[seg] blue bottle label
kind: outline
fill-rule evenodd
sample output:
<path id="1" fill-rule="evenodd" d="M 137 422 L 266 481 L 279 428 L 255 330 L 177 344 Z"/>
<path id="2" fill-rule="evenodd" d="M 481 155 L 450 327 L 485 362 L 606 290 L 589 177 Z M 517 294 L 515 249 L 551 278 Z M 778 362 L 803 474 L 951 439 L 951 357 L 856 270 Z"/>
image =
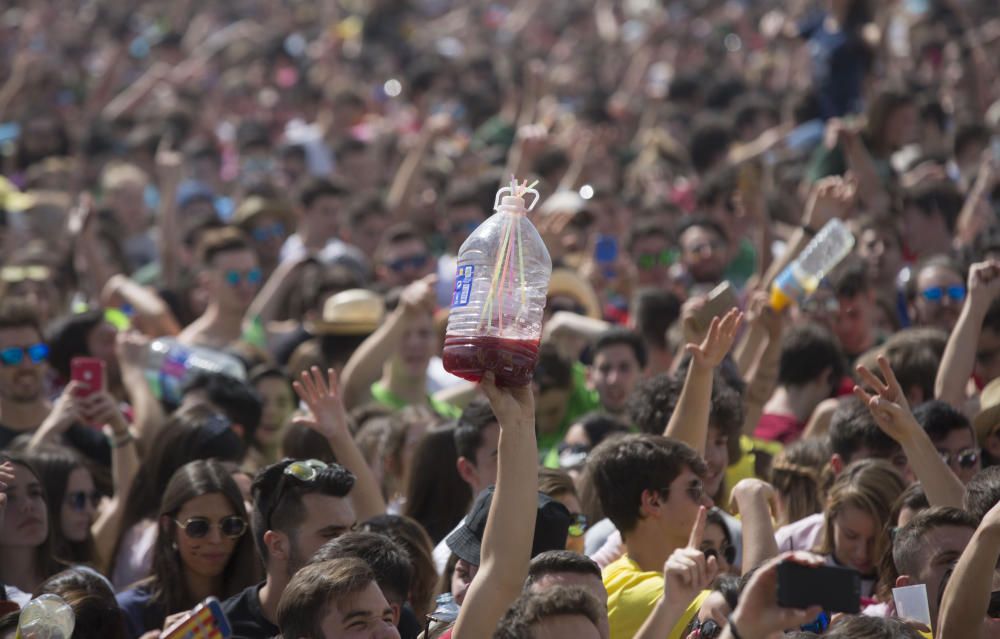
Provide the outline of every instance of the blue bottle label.
<path id="1" fill-rule="evenodd" d="M 455 287 L 452 302 L 452 308 L 467 306 L 469 304 L 473 286 L 474 265 L 458 266 L 455 283 Z"/>

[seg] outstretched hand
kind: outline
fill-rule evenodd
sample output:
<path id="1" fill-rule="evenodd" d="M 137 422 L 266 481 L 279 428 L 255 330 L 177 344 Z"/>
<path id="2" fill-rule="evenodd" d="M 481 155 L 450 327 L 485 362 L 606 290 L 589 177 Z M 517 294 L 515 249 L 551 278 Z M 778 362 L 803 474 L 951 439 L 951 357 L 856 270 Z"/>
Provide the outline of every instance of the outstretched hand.
<path id="1" fill-rule="evenodd" d="M 859 386 L 854 386 L 854 393 L 868 408 L 880 429 L 896 441 L 901 442 L 914 432 L 914 428 L 919 429 L 900 385 L 885 356 L 879 354 L 877 361 L 885 381 L 880 380 L 873 372 L 861 366 L 856 367 L 857 373 L 867 386 L 874 390 L 874 394 L 870 394 Z"/>
<path id="2" fill-rule="evenodd" d="M 703 540 L 707 516 L 707 509 L 701 505 L 686 547 L 677 549 L 670 555 L 664 566 L 664 600 L 673 607 L 683 609 L 703 590 L 709 587 L 719 573 L 718 563 L 716 557 L 707 557 L 700 547 Z"/>
<path id="3" fill-rule="evenodd" d="M 731 350 L 743 317 L 743 313 L 734 307 L 723 318 L 716 317 L 712 320 L 708 333 L 700 345 L 690 344 L 686 345 L 686 351 L 691 354 L 694 362 L 701 367 L 713 369 L 721 364 L 727 353 Z"/>
<path id="4" fill-rule="evenodd" d="M 347 414 L 340 396 L 337 374 L 332 368 L 327 370 L 326 380 L 319 367 L 313 366 L 310 370 L 301 372 L 301 381 L 293 381 L 293 387 L 300 398 L 309 408 L 309 415 L 295 417 L 294 422 L 308 427 L 328 439 L 349 435 Z"/>

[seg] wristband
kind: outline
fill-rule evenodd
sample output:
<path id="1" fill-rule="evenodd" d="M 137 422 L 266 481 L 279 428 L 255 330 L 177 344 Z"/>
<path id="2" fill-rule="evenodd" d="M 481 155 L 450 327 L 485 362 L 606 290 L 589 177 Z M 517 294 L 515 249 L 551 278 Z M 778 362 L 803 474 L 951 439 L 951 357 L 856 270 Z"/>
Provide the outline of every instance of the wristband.
<path id="1" fill-rule="evenodd" d="M 134 437 L 131 430 L 127 430 L 124 434 L 113 438 L 110 443 L 112 448 L 120 448 L 134 441 Z"/>
<path id="2" fill-rule="evenodd" d="M 727 619 L 729 626 L 730 633 L 734 639 L 743 639 L 736 627 L 733 620 L 732 615 L 728 615 Z"/>

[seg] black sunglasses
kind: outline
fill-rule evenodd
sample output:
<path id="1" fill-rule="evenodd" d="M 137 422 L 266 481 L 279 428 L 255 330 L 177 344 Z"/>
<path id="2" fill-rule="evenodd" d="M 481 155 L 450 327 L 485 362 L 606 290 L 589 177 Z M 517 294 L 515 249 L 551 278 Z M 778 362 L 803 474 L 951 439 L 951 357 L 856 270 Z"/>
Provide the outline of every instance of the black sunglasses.
<path id="1" fill-rule="evenodd" d="M 88 492 L 82 490 L 66 494 L 66 502 L 74 511 L 85 511 L 88 501 L 95 510 L 97 508 L 101 497 L 100 493 L 96 491 Z"/>
<path id="2" fill-rule="evenodd" d="M 728 564 L 732 565 L 735 563 L 736 555 L 736 550 L 734 546 L 726 545 L 721 548 L 722 556 Z M 703 551 L 706 558 L 713 557 L 718 558 L 720 552 L 713 548 L 708 548 Z"/>
<path id="3" fill-rule="evenodd" d="M 720 635 L 723 629 L 718 623 L 711 619 L 708 619 L 704 621 L 696 621 L 693 627 L 694 636 L 700 639 L 714 639 Z"/>
<path id="4" fill-rule="evenodd" d="M 969 449 L 964 449 L 954 454 L 947 451 L 938 451 L 939 455 L 946 465 L 950 465 L 954 458 L 960 468 L 967 469 L 974 467 L 979 459 L 979 451 L 970 447 Z"/>
<path id="5" fill-rule="evenodd" d="M 193 517 L 182 523 L 178 520 L 174 520 L 177 525 L 181 527 L 189 538 L 198 539 L 206 537 L 209 533 L 214 525 L 217 525 L 220 531 L 224 536 L 235 539 L 241 537 L 245 532 L 247 528 L 247 522 L 241 517 L 237 515 L 232 515 L 224 518 L 216 524 L 213 524 L 209 519 L 202 517 Z"/>

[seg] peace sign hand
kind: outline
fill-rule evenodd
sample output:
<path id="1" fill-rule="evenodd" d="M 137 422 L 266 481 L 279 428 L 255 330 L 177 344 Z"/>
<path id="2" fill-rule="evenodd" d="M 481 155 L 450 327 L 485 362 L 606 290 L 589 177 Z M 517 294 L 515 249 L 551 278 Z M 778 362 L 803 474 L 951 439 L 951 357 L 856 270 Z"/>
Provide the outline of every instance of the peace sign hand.
<path id="1" fill-rule="evenodd" d="M 902 443 L 910 438 L 920 427 L 913 416 L 904 393 L 885 356 L 879 354 L 877 361 L 885 381 L 884 383 L 871 371 L 861 366 L 857 367 L 856 371 L 865 384 L 874 390 L 874 394 L 870 394 L 859 386 L 854 386 L 854 393 L 869 409 L 879 428 L 896 441 Z"/>

